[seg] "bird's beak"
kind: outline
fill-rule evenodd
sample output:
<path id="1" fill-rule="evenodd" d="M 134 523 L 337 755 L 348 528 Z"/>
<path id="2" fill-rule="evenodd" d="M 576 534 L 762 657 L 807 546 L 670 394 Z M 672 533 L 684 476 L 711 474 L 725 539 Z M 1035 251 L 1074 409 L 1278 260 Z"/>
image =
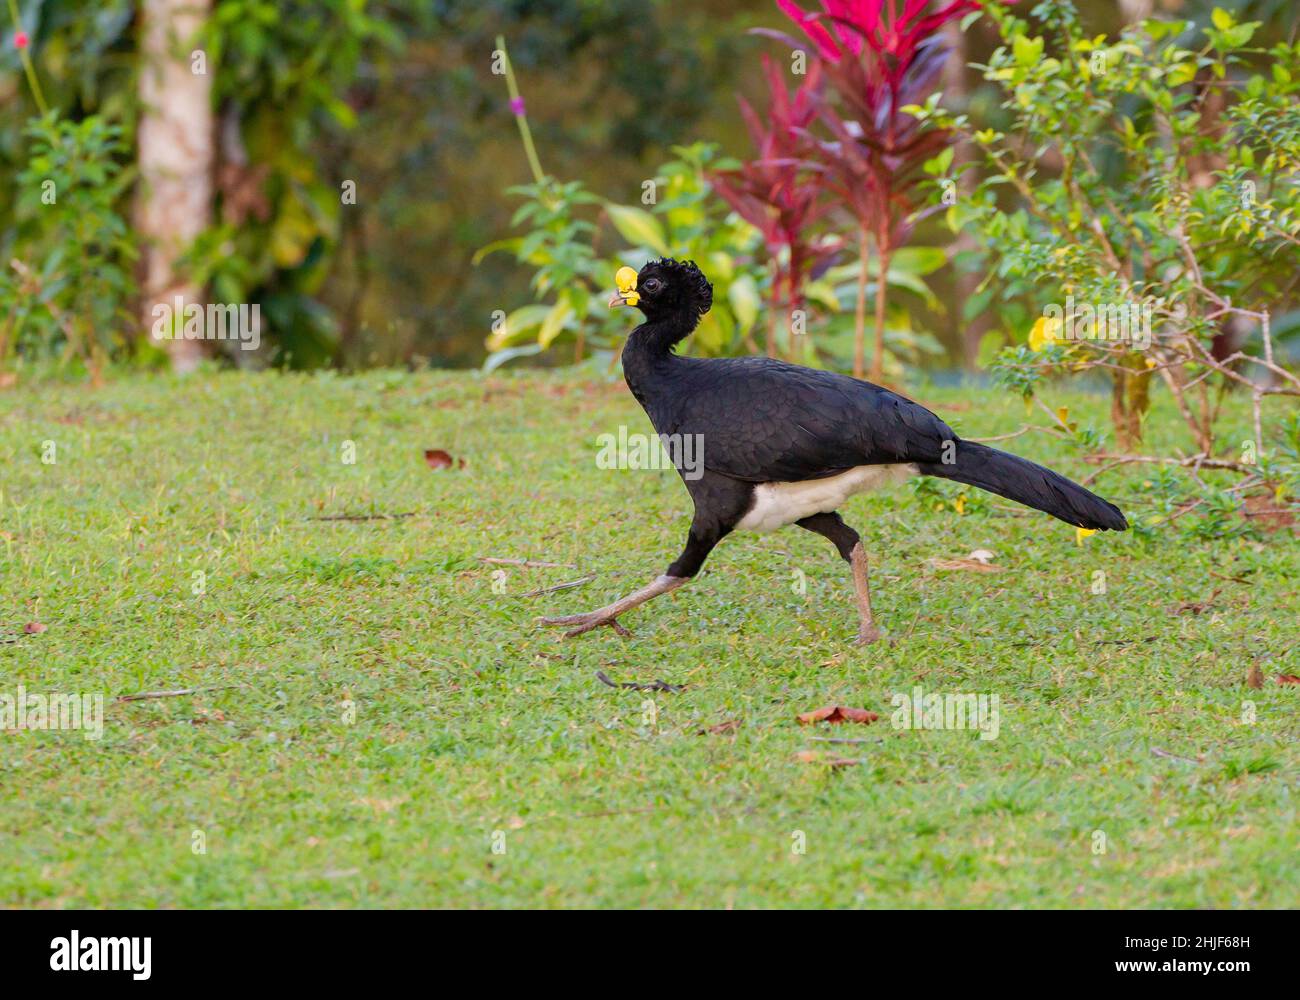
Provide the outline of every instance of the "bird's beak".
<path id="1" fill-rule="evenodd" d="M 639 296 L 636 290 L 638 276 L 636 271 L 627 265 L 619 269 L 615 276 L 615 280 L 618 290 L 611 297 L 608 303 L 609 308 L 625 305 L 635 306 L 639 301 Z"/>

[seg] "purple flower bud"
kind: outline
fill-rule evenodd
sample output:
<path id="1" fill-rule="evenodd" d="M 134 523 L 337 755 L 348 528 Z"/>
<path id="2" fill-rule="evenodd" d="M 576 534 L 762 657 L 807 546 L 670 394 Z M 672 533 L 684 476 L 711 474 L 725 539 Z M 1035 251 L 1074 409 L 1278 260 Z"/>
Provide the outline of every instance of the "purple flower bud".
<path id="1" fill-rule="evenodd" d="M 522 96 L 511 98 L 509 104 L 510 108 L 514 115 L 521 117 L 525 115 L 525 105 L 524 98 Z"/>

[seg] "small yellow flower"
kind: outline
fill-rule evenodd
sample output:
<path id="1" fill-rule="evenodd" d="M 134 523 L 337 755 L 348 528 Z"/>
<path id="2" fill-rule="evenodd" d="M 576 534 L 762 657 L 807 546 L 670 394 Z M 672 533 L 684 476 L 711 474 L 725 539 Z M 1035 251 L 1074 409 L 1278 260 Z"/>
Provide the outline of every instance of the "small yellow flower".
<path id="1" fill-rule="evenodd" d="M 965 510 L 966 496 L 965 494 L 960 494 L 953 502 L 954 508 L 959 515 L 964 515 Z"/>
<path id="2" fill-rule="evenodd" d="M 1096 529 L 1089 529 L 1078 527 L 1076 530 L 1076 544 L 1082 546 L 1085 538 L 1096 533 Z"/>
<path id="3" fill-rule="evenodd" d="M 1045 316 L 1039 318 L 1035 323 L 1029 335 L 1028 344 L 1033 351 L 1040 352 L 1049 344 L 1059 340 L 1062 322 L 1059 318 L 1050 318 Z"/>

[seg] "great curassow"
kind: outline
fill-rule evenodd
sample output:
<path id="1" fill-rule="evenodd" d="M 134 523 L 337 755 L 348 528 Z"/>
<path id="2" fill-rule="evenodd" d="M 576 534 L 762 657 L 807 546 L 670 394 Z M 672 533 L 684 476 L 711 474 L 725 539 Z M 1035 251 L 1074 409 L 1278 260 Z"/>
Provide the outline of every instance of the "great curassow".
<path id="1" fill-rule="evenodd" d="M 626 382 L 661 437 L 695 435 L 702 446 L 702 469 L 682 477 L 695 505 L 685 549 L 663 574 L 641 589 L 587 614 L 542 619 L 543 624 L 570 627 L 569 637 L 606 625 L 626 634 L 617 616 L 655 597 L 680 587 L 696 574 L 717 542 L 737 528 L 768 532 L 792 523 L 827 537 L 851 567 L 859 615 L 858 643 L 867 644 L 880 637 L 871 610 L 867 558 L 858 534 L 835 511 L 853 494 L 913 475 L 943 477 L 998 494 L 1082 528 L 1124 530 L 1129 527 L 1122 512 L 1114 505 L 1047 468 L 976 442 L 964 441 L 935 414 L 890 390 L 846 376 L 761 357 L 709 359 L 678 356 L 673 347 L 693 331 L 712 303 L 712 286 L 694 263 L 664 259 L 646 264 L 639 273 L 622 267 L 610 306 L 634 305 L 647 319 L 631 333 L 621 356 Z"/>

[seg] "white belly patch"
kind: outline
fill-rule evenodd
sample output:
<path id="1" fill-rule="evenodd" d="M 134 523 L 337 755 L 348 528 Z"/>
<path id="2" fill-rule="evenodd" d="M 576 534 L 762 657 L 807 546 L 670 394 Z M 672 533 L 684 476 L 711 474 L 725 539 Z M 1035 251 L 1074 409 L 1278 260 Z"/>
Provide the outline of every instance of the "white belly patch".
<path id="1" fill-rule="evenodd" d="M 860 466 L 831 477 L 797 482 L 766 483 L 755 487 L 753 506 L 736 526 L 741 529 L 758 532 L 769 532 L 814 514 L 834 511 L 852 495 L 900 482 L 920 472 L 914 464 Z"/>

